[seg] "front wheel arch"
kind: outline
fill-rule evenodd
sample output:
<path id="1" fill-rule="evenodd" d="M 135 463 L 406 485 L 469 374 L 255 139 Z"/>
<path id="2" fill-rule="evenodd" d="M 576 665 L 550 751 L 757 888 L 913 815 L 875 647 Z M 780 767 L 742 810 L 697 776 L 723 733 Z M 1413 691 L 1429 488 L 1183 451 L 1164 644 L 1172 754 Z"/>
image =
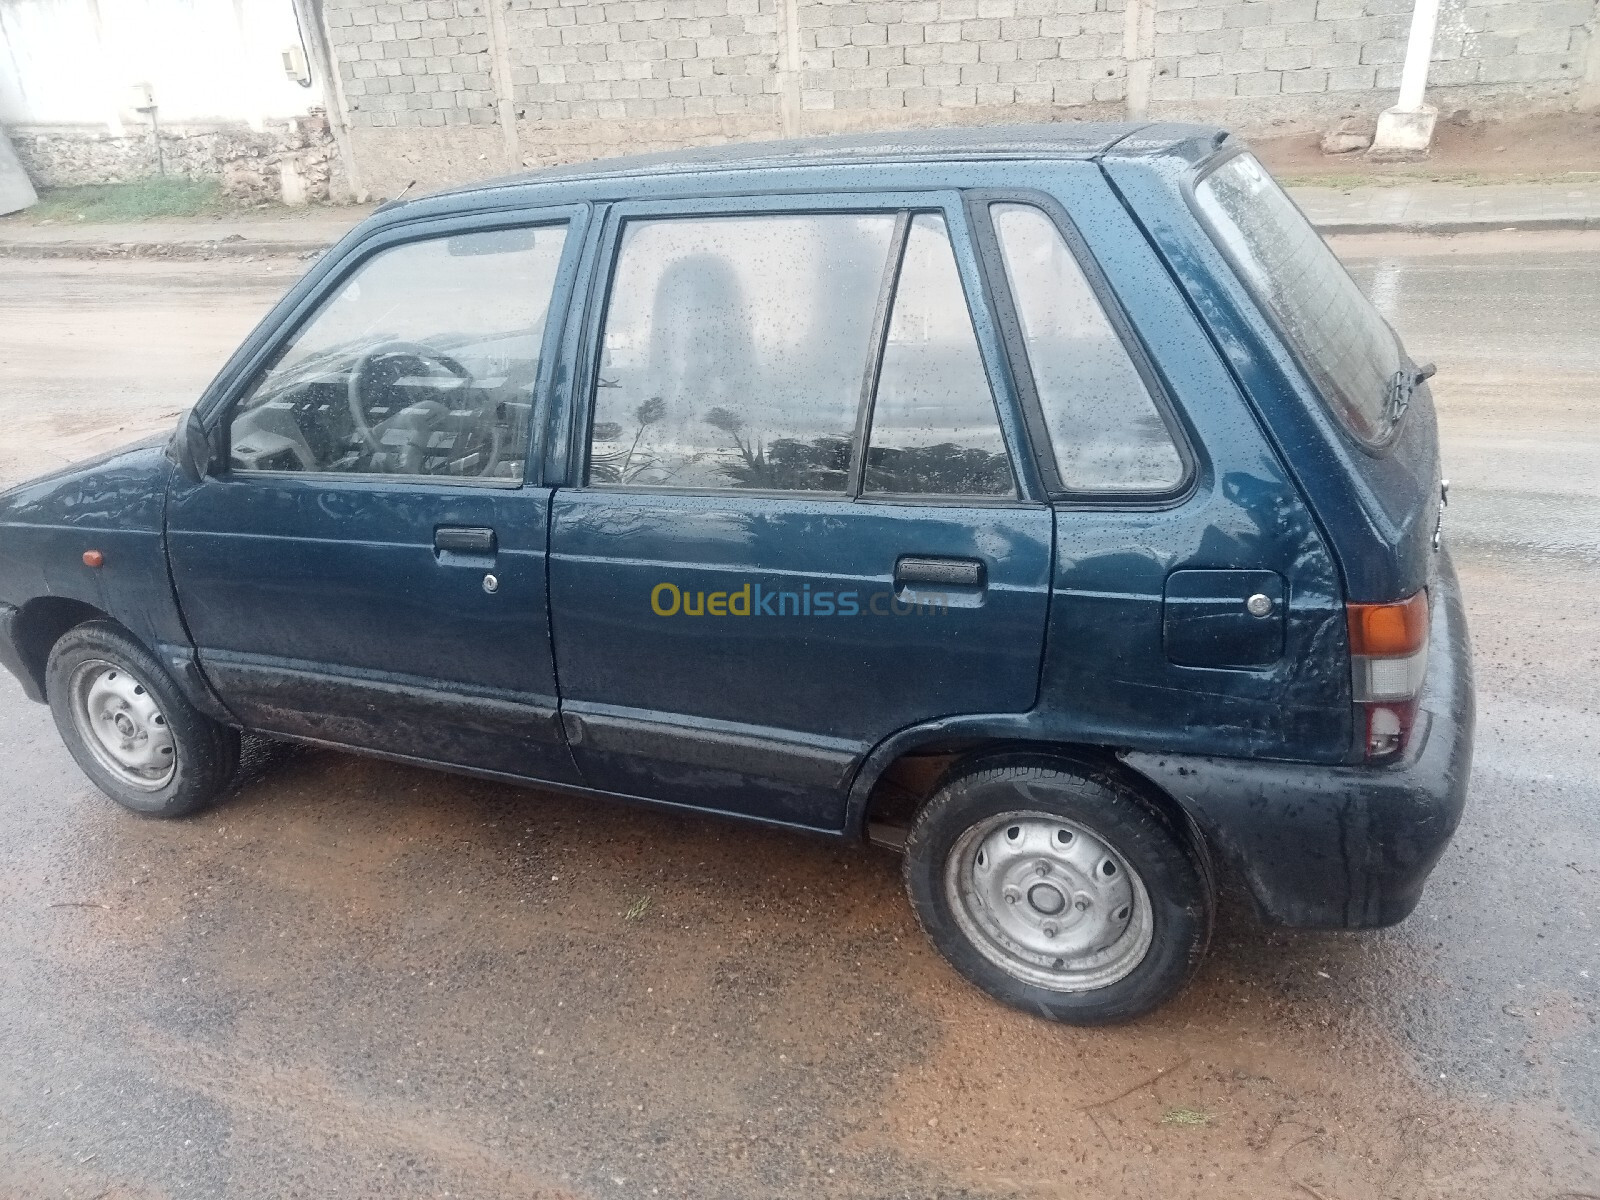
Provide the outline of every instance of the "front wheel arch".
<path id="1" fill-rule="evenodd" d="M 43 703 L 46 699 L 46 667 L 52 650 L 60 638 L 78 626 L 94 621 L 113 621 L 106 613 L 90 604 L 68 597 L 48 595 L 29 600 L 20 607 L 13 623 L 12 634 L 18 658 L 26 673 L 23 683 L 30 699 Z"/>

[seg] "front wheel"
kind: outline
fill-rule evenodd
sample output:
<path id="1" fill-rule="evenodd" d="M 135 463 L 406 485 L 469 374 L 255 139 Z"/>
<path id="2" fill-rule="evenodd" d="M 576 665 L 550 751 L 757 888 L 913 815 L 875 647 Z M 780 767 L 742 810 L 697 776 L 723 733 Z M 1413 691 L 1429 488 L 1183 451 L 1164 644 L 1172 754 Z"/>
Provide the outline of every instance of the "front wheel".
<path id="1" fill-rule="evenodd" d="M 129 809 L 144 815 L 170 817 L 186 815 L 209 803 L 229 784 L 238 761 L 240 735 L 196 710 L 153 657 L 120 628 L 108 622 L 90 622 L 67 631 L 53 647 L 46 667 L 46 693 L 57 728 L 74 759 L 101 791 Z"/>
<path id="2" fill-rule="evenodd" d="M 1078 1024 L 1102 1024 L 1132 1019 L 1158 1007 L 1182 988 L 1203 957 L 1211 927 L 1214 897 L 1188 840 L 1135 790 L 1111 774 L 1067 762 L 1031 757 L 992 761 L 950 776 L 919 814 L 907 840 L 903 874 L 920 924 L 945 958 L 968 979 L 1004 1003 L 1056 1020 Z"/>

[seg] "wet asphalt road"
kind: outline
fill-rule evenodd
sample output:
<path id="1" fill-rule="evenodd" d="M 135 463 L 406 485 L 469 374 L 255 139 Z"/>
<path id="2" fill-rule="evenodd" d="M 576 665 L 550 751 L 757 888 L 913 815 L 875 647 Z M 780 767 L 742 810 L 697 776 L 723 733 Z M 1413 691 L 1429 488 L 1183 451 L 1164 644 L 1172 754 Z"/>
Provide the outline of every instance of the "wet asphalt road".
<path id="1" fill-rule="evenodd" d="M 1059 1029 L 996 1006 L 958 980 L 923 942 L 902 900 L 893 857 L 705 821 L 631 811 L 322 752 L 260 749 L 237 794 L 196 820 L 166 824 L 131 818 L 92 791 L 61 747 L 47 713 L 0 677 L 0 1196 L 999 1197 L 1003 1196 L 1564 1197 L 1600 1194 L 1600 781 L 1600 235 L 1506 235 L 1488 239 L 1361 239 L 1339 245 L 1421 359 L 1434 359 L 1452 501 L 1447 523 L 1466 590 L 1479 669 L 1479 740 L 1469 812 L 1415 916 L 1396 929 L 1359 935 L 1281 933 L 1228 913 L 1196 985 L 1153 1019 L 1111 1031 Z M 286 283 L 286 264 L 0 262 L 0 483 L 167 424 Z"/>

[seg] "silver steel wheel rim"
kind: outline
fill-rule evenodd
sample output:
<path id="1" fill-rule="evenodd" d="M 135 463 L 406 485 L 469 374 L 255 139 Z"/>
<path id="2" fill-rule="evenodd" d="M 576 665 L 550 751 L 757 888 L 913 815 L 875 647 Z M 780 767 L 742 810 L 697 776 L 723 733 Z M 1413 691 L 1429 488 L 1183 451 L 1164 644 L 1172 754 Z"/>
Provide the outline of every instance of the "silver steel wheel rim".
<path id="1" fill-rule="evenodd" d="M 1084 992 L 1108 986 L 1130 974 L 1144 960 L 1153 939 L 1153 922 L 1148 893 L 1140 877 L 1108 842 L 1079 823 L 1043 812 L 1015 812 L 994 816 L 972 826 L 958 839 L 945 862 L 944 887 L 953 915 L 970 942 L 986 959 L 1016 979 L 1056 992 Z"/>
<path id="2" fill-rule="evenodd" d="M 158 792 L 170 782 L 177 766 L 177 753 L 172 733 L 154 697 L 138 678 L 121 666 L 102 660 L 88 660 L 76 666 L 68 682 L 70 708 L 81 741 L 104 769 L 122 783 L 141 791 Z"/>

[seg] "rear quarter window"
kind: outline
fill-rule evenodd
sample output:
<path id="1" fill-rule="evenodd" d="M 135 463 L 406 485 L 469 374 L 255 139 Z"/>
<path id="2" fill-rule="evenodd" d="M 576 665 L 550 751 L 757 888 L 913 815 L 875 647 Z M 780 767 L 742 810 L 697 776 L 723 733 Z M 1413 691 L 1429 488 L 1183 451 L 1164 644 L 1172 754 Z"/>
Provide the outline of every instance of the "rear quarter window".
<path id="1" fill-rule="evenodd" d="M 1039 208 L 1017 202 L 992 204 L 990 214 L 1021 331 L 1027 363 L 1062 485 L 1071 492 L 1138 495 L 1167 493 L 1182 483 L 1186 465 L 1154 400 L 1070 246 L 1050 217 Z"/>
<path id="2" fill-rule="evenodd" d="M 1254 156 L 1242 152 L 1204 175 L 1195 187 L 1196 203 L 1215 239 L 1233 261 L 1246 284 L 1276 322 L 1290 348 L 1332 410 L 1352 434 L 1370 446 L 1385 443 L 1393 429 L 1389 400 L 1391 381 L 1402 366 L 1402 353 L 1396 336 L 1307 219 Z"/>

